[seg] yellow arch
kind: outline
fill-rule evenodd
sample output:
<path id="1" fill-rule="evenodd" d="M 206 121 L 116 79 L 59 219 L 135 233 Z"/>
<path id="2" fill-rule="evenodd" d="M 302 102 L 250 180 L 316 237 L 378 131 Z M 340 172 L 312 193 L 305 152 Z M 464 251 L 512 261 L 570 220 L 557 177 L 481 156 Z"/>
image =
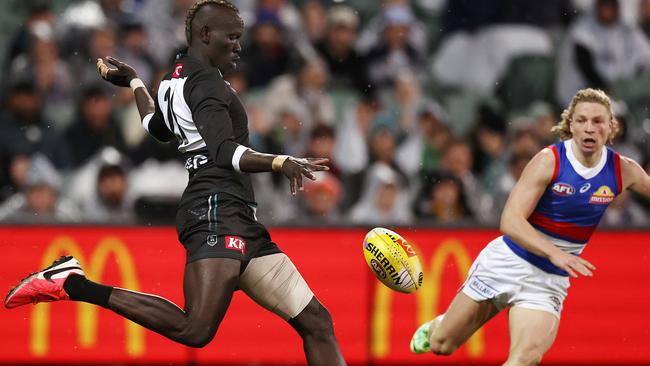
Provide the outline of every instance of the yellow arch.
<path id="1" fill-rule="evenodd" d="M 135 271 L 135 266 L 128 250 L 122 241 L 114 237 L 106 237 L 98 244 L 93 253 L 86 273 L 88 277 L 100 282 L 102 278 L 103 273 L 109 254 L 113 253 L 120 272 L 120 276 L 124 287 L 134 291 L 139 291 L 139 283 Z M 80 326 L 79 331 L 80 338 L 79 341 L 82 346 L 89 348 L 96 346 L 97 338 L 98 307 L 92 304 L 84 303 L 79 303 L 81 308 L 79 322 Z M 127 354 L 134 356 L 143 355 L 145 348 L 145 339 L 144 328 L 134 323 L 125 318 L 126 348 Z"/>
<path id="2" fill-rule="evenodd" d="M 429 269 L 423 268 L 425 273 L 423 286 L 416 292 L 417 314 L 418 323 L 423 323 L 431 319 L 442 311 L 439 307 L 441 281 L 444 271 L 444 265 L 448 257 L 452 257 L 457 263 L 459 278 L 464 279 L 471 265 L 471 260 L 466 250 L 458 240 L 449 239 L 442 242 L 434 252 Z M 377 281 L 371 317 L 371 351 L 374 356 L 380 358 L 386 356 L 390 351 L 390 340 L 391 310 L 392 297 L 394 292 Z M 484 350 L 484 340 L 483 333 L 480 328 L 467 342 L 467 351 L 469 356 L 473 358 L 481 357 Z M 417 254 L 421 252 L 416 250 Z"/>
<path id="3" fill-rule="evenodd" d="M 33 307 L 30 325 L 31 329 L 30 336 L 30 352 L 36 356 L 44 356 L 49 352 L 50 307 L 50 303 L 44 303 Z M 55 239 L 47 248 L 42 258 L 40 269 L 48 266 L 55 260 L 62 255 L 72 255 L 76 258 L 83 264 L 84 260 L 81 250 L 71 238 L 66 236 L 62 236 Z M 78 331 L 81 330 L 78 322 Z M 78 313 L 81 311 L 81 307 L 79 307 Z"/>
<path id="4" fill-rule="evenodd" d="M 93 252 L 90 258 L 90 263 L 87 264 L 81 250 L 74 240 L 67 236 L 56 237 L 46 249 L 41 264 L 41 268 L 47 267 L 61 255 L 71 255 L 78 259 L 86 271 L 86 275 L 93 280 L 101 281 L 102 274 L 109 254 L 114 253 L 123 285 L 127 288 L 137 291 L 139 286 L 132 257 L 123 242 L 113 237 L 107 237 L 100 242 Z M 30 350 L 33 355 L 40 357 L 47 355 L 49 351 L 50 318 L 50 304 L 44 303 L 33 307 L 30 325 L 31 329 L 30 336 Z M 85 348 L 93 348 L 97 342 L 97 325 L 98 319 L 97 306 L 91 304 L 79 302 L 77 314 L 77 331 L 79 344 Z M 143 354 L 145 350 L 145 336 L 143 328 L 125 318 L 126 336 L 126 353 L 132 356 L 138 356 Z"/>

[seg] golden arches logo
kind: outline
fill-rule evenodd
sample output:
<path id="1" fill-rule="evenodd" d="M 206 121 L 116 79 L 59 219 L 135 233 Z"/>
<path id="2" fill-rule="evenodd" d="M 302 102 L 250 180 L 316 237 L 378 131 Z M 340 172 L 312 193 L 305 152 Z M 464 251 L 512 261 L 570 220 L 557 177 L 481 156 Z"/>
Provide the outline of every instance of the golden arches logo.
<path id="1" fill-rule="evenodd" d="M 459 278 L 464 279 L 472 263 L 470 258 L 464 246 L 457 240 L 450 239 L 442 242 L 433 255 L 428 270 L 424 264 L 424 282 L 421 288 L 416 292 L 417 320 L 418 324 L 426 322 L 444 311 L 439 302 L 442 283 L 442 277 L 444 273 L 444 264 L 448 258 L 452 258 L 456 261 Z M 390 351 L 391 304 L 394 292 L 379 282 L 377 282 L 372 309 L 371 322 L 371 351 L 373 356 L 378 358 L 385 357 Z M 479 329 L 466 343 L 468 356 L 472 358 L 479 358 L 484 353 L 484 338 L 482 329 Z"/>
<path id="2" fill-rule="evenodd" d="M 124 243 L 115 237 L 107 237 L 101 240 L 90 256 L 90 261 L 86 262 L 82 251 L 72 238 L 64 236 L 55 239 L 47 248 L 42 258 L 41 268 L 48 266 L 61 255 L 72 255 L 79 260 L 87 275 L 92 280 L 101 281 L 104 268 L 108 257 L 111 253 L 115 256 L 122 280 L 123 286 L 135 291 L 139 290 L 139 285 L 131 255 Z M 46 356 L 49 350 L 50 314 L 50 304 L 44 302 L 32 308 L 30 339 L 30 350 L 34 356 Z M 77 326 L 78 342 L 82 348 L 92 348 L 96 346 L 97 342 L 98 306 L 90 304 L 79 302 L 77 314 Z M 136 356 L 142 355 L 145 350 L 145 334 L 143 328 L 125 318 L 126 348 L 127 355 Z"/>

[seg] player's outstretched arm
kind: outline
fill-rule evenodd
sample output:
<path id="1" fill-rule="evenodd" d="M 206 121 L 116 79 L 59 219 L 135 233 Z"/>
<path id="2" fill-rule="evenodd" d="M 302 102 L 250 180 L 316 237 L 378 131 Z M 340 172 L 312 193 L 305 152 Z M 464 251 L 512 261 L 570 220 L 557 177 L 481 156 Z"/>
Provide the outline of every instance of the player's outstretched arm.
<path id="1" fill-rule="evenodd" d="M 539 234 L 527 220 L 535 208 L 549 183 L 552 179 L 555 165 L 555 158 L 553 152 L 549 149 L 543 149 L 529 162 L 511 193 L 502 214 L 500 227 L 501 231 L 527 250 L 535 254 L 549 259 L 552 263 L 568 272 L 572 277 L 577 277 L 577 273 L 590 277 L 595 267 L 585 260 L 577 256 L 564 252 Z"/>
<path id="2" fill-rule="evenodd" d="M 106 56 L 106 61 L 115 68 L 110 67 L 100 58 L 98 58 L 96 64 L 98 71 L 103 79 L 119 87 L 130 87 L 134 90 L 136 104 L 142 121 L 148 115 L 155 112 L 155 104 L 146 87 L 142 81 L 138 78 L 136 70 L 133 67 L 110 56 Z"/>
<path id="3" fill-rule="evenodd" d="M 621 156 L 621 169 L 623 181 L 623 189 L 629 189 L 643 196 L 650 198 L 650 177 L 637 162 L 627 157 Z"/>
<path id="4" fill-rule="evenodd" d="M 276 155 L 259 153 L 251 149 L 246 149 L 242 154 L 239 160 L 239 167 L 241 171 L 248 172 L 261 172 L 280 171 L 289 179 L 291 192 L 294 196 L 298 190 L 303 191 L 303 177 L 316 180 L 312 172 L 330 170 L 325 164 L 330 160 L 323 158 L 297 158 L 286 155 Z"/>

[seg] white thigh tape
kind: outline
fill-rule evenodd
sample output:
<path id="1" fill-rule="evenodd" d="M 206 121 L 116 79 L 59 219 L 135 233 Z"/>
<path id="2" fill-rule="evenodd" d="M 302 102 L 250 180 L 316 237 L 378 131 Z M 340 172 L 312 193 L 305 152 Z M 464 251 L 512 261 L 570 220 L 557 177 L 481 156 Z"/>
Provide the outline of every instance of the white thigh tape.
<path id="1" fill-rule="evenodd" d="M 299 272 L 284 252 L 252 259 L 240 279 L 240 288 L 255 302 L 286 320 L 296 317 L 309 303 L 313 297 L 313 293 Z"/>

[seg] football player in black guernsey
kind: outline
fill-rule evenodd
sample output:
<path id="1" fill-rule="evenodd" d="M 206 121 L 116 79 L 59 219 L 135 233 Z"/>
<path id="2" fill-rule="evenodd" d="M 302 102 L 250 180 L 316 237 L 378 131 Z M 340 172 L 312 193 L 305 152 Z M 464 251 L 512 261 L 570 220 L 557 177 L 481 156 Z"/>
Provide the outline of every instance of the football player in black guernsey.
<path id="1" fill-rule="evenodd" d="M 246 112 L 236 93 L 223 78 L 223 74 L 235 68 L 241 49 L 240 40 L 245 26 L 236 7 L 225 0 L 205 0 L 197 3 L 188 10 L 186 21 L 187 50 L 179 55 L 161 83 L 156 98 L 152 98 L 132 67 L 112 57 L 97 60 L 97 67 L 103 79 L 117 86 L 132 88 L 144 128 L 155 138 L 163 143 L 177 138 L 180 152 L 184 154 L 189 175 L 189 183 L 180 201 L 176 219 L 178 237 L 187 252 L 183 289 L 186 303 L 182 309 L 162 297 L 98 284 L 87 279 L 77 260 L 71 256 L 63 257 L 47 268 L 27 278 L 6 297 L 5 306 L 12 307 L 34 302 L 60 300 L 84 301 L 105 307 L 149 329 L 190 347 L 203 347 L 213 339 L 230 303 L 234 291 L 240 289 L 260 305 L 284 318 L 302 337 L 308 365 L 345 365 L 334 332 L 330 314 L 314 295 L 294 265 L 272 240 L 266 228 L 255 219 L 256 206 L 249 173 L 279 171 L 288 178 L 292 195 L 303 189 L 303 177 L 314 179 L 313 171 L 327 170 L 327 159 L 313 158 L 301 159 L 288 156 L 259 153 L 249 148 L 249 135 Z"/>

